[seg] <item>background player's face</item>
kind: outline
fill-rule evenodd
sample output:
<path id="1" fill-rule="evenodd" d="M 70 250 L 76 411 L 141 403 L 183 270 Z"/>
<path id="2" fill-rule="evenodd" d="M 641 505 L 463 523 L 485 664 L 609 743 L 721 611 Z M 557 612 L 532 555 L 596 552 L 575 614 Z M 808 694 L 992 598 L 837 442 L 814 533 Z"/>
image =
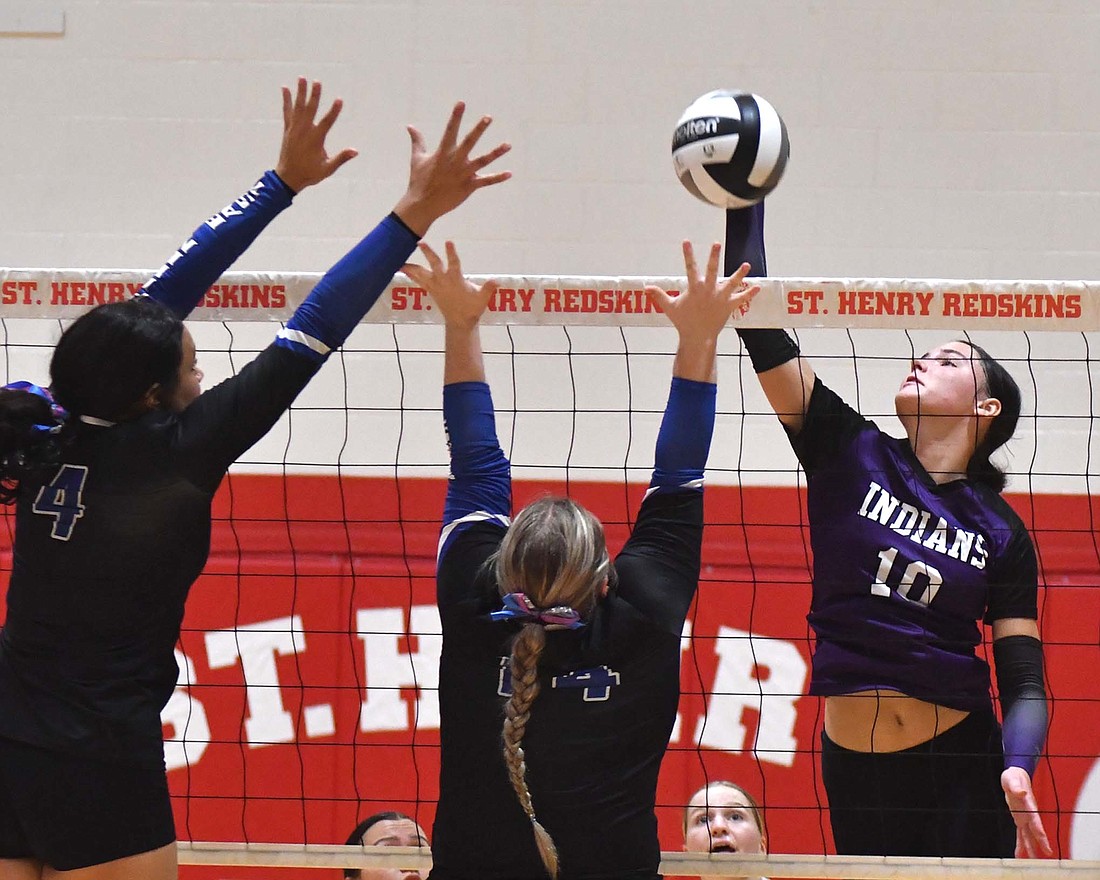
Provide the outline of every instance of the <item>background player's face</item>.
<path id="1" fill-rule="evenodd" d="M 163 402 L 167 408 L 175 412 L 181 412 L 195 400 L 201 393 L 202 371 L 198 368 L 196 348 L 193 338 L 185 326 L 182 332 L 182 356 L 178 376 L 178 382 L 175 392 Z"/>
<path id="2" fill-rule="evenodd" d="M 752 808 L 743 792 L 725 785 L 713 785 L 695 794 L 687 808 L 684 850 L 690 852 L 736 852 L 761 853 L 766 851 L 765 842 L 760 829 L 757 825 Z"/>
<path id="3" fill-rule="evenodd" d="M 363 846 L 428 846 L 427 836 L 415 822 L 407 819 L 380 820 L 367 829 L 362 839 Z M 414 870 L 388 869 L 372 869 L 368 868 L 361 871 L 361 880 L 420 880 L 421 874 Z"/>
<path id="4" fill-rule="evenodd" d="M 895 403 L 898 415 L 941 415 L 974 416 L 976 405 L 985 397 L 985 379 L 983 366 L 971 347 L 963 342 L 949 342 L 913 360 L 911 369 L 896 394 Z"/>

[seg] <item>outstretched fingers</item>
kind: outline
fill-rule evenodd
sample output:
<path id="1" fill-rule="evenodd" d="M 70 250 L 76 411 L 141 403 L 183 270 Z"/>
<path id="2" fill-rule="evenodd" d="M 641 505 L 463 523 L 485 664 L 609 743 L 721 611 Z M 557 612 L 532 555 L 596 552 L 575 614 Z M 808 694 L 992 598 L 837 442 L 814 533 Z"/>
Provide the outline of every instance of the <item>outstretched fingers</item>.
<path id="1" fill-rule="evenodd" d="M 322 85 L 319 81 L 314 80 L 309 91 L 309 95 L 304 108 L 308 114 L 308 118 L 312 121 L 316 116 L 317 111 L 320 104 Z"/>
<path id="2" fill-rule="evenodd" d="M 462 270 L 461 261 L 453 241 L 447 240 L 445 243 L 445 250 L 447 258 L 448 267 L 448 271 L 458 275 L 462 275 Z"/>
<path id="3" fill-rule="evenodd" d="M 435 250 L 425 242 L 423 241 L 419 243 L 418 248 L 424 256 L 432 272 L 438 274 L 443 274 L 446 270 L 442 260 Z"/>
<path id="4" fill-rule="evenodd" d="M 477 286 L 465 278 L 456 247 L 452 241 L 447 241 L 445 245 L 446 263 L 436 251 L 424 242 L 420 242 L 419 249 L 427 265 L 406 264 L 402 270 L 409 278 L 428 291 L 447 324 L 456 326 L 475 327 L 499 286 L 497 281 L 489 280 Z"/>
<path id="5" fill-rule="evenodd" d="M 342 99 L 338 98 L 333 101 L 330 108 L 322 117 L 317 124 L 317 130 L 322 137 L 327 136 L 342 111 L 343 105 Z"/>
<path id="6" fill-rule="evenodd" d="M 439 144 L 440 149 L 452 150 L 457 142 L 458 135 L 465 110 L 465 103 L 459 100 L 454 106 L 445 128 Z"/>
<path id="7" fill-rule="evenodd" d="M 745 261 L 732 276 L 725 280 L 719 288 L 719 294 L 726 297 L 730 303 L 733 313 L 744 314 L 747 310 L 752 300 L 760 291 L 759 285 L 749 285 L 745 279 L 752 266 Z"/>
<path id="8" fill-rule="evenodd" d="M 668 313 L 672 306 L 673 300 L 666 291 L 659 287 L 654 285 L 648 285 L 643 289 L 651 304 L 658 308 L 662 312 Z"/>
<path id="9" fill-rule="evenodd" d="M 411 125 L 407 125 L 406 129 L 410 137 L 413 161 L 427 152 L 426 143 L 422 134 L 418 129 Z"/>
<path id="10" fill-rule="evenodd" d="M 511 144 L 504 142 L 493 149 L 477 157 L 470 161 L 470 165 L 474 171 L 478 171 L 500 158 L 511 150 Z"/>
<path id="11" fill-rule="evenodd" d="M 493 117 L 486 115 L 480 118 L 471 129 L 463 138 L 456 151 L 459 156 L 464 158 L 468 157 L 471 152 L 491 123 Z"/>
<path id="12" fill-rule="evenodd" d="M 719 263 L 721 248 L 720 243 L 713 243 L 711 247 L 707 263 L 706 272 L 704 282 L 708 289 L 713 288 L 717 283 Z"/>
<path id="13" fill-rule="evenodd" d="M 475 191 L 508 180 L 511 172 L 478 173 L 509 151 L 511 145 L 504 143 L 472 159 L 469 153 L 492 121 L 491 117 L 483 116 L 459 143 L 458 136 L 465 107 L 464 102 L 457 102 L 454 107 L 438 147 L 430 153 L 418 128 L 407 126 L 412 146 L 408 189 L 395 207 L 395 213 L 422 238 L 435 220 L 459 206 Z"/>
<path id="14" fill-rule="evenodd" d="M 290 90 L 288 87 L 281 87 L 283 120 L 285 129 L 289 127 L 291 123 L 291 117 L 293 106 Z"/>
<path id="15" fill-rule="evenodd" d="M 305 77 L 298 77 L 293 94 L 289 88 L 282 87 L 282 97 L 284 128 L 279 160 L 275 169 L 280 178 L 294 191 L 298 192 L 325 179 L 358 154 L 353 148 L 344 148 L 331 157 L 326 148 L 326 138 L 342 111 L 344 103 L 337 97 L 321 118 L 316 119 L 322 93 L 322 84 L 318 81 L 309 82 Z"/>
<path id="16" fill-rule="evenodd" d="M 685 269 L 689 282 L 698 277 L 698 270 L 692 243 L 688 240 L 682 241 L 682 247 Z"/>

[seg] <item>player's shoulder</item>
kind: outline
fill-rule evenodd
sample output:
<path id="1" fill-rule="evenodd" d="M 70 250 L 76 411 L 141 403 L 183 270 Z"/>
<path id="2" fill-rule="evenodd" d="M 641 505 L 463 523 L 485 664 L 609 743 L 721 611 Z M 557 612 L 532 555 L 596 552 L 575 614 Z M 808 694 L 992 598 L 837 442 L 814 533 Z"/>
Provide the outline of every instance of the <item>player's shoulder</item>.
<path id="1" fill-rule="evenodd" d="M 971 481 L 971 489 L 977 498 L 993 518 L 1000 520 L 1008 530 L 1015 534 L 1020 533 L 1027 534 L 1028 530 L 1022 518 L 1016 510 L 1008 501 L 1003 494 L 984 483 Z"/>

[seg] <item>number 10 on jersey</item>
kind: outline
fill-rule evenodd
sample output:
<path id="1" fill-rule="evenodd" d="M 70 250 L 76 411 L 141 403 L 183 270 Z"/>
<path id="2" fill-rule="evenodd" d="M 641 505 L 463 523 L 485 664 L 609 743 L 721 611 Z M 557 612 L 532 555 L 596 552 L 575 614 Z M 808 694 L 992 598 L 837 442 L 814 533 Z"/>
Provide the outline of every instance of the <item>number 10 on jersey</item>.
<path id="1" fill-rule="evenodd" d="M 943 582 L 942 576 L 936 568 L 918 560 L 913 560 L 905 567 L 895 588 L 897 593 L 904 599 L 928 606 L 933 600 Z M 878 555 L 880 563 L 870 590 L 872 595 L 888 597 L 892 591 L 889 581 L 896 564 L 904 564 L 904 558 L 898 563 L 898 548 L 891 547 L 881 550 Z M 919 579 L 923 579 L 921 585 L 915 589 Z"/>

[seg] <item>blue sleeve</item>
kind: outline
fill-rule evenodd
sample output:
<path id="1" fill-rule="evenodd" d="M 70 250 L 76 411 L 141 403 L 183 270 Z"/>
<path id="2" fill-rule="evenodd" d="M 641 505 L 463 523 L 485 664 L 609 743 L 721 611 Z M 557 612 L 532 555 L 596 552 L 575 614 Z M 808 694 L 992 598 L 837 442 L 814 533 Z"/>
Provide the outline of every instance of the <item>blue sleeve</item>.
<path id="1" fill-rule="evenodd" d="M 510 465 L 499 445 L 495 425 L 495 415 L 489 386 L 483 382 L 463 382 L 446 385 L 444 391 L 443 414 L 450 452 L 450 474 L 438 554 L 440 561 L 459 533 L 476 523 L 490 521 L 508 528 L 511 508 L 511 486 Z"/>
<path id="2" fill-rule="evenodd" d="M 142 292 L 171 309 L 180 319 L 185 319 L 200 302 L 207 291 L 250 245 L 274 218 L 290 205 L 294 194 L 273 171 L 268 171 L 252 188 L 197 228 L 188 239 L 143 287 Z"/>
<path id="3" fill-rule="evenodd" d="M 405 264 L 415 248 L 419 238 L 392 212 L 370 233 L 327 272 L 297 309 L 284 330 L 279 333 L 277 343 L 320 362 L 333 350 L 341 346 L 357 325 L 379 298 L 396 273 Z"/>
<path id="4" fill-rule="evenodd" d="M 654 471 L 649 492 L 681 491 L 685 489 L 701 491 L 715 423 L 716 397 L 716 384 L 673 377 L 670 392 L 657 440 Z"/>

